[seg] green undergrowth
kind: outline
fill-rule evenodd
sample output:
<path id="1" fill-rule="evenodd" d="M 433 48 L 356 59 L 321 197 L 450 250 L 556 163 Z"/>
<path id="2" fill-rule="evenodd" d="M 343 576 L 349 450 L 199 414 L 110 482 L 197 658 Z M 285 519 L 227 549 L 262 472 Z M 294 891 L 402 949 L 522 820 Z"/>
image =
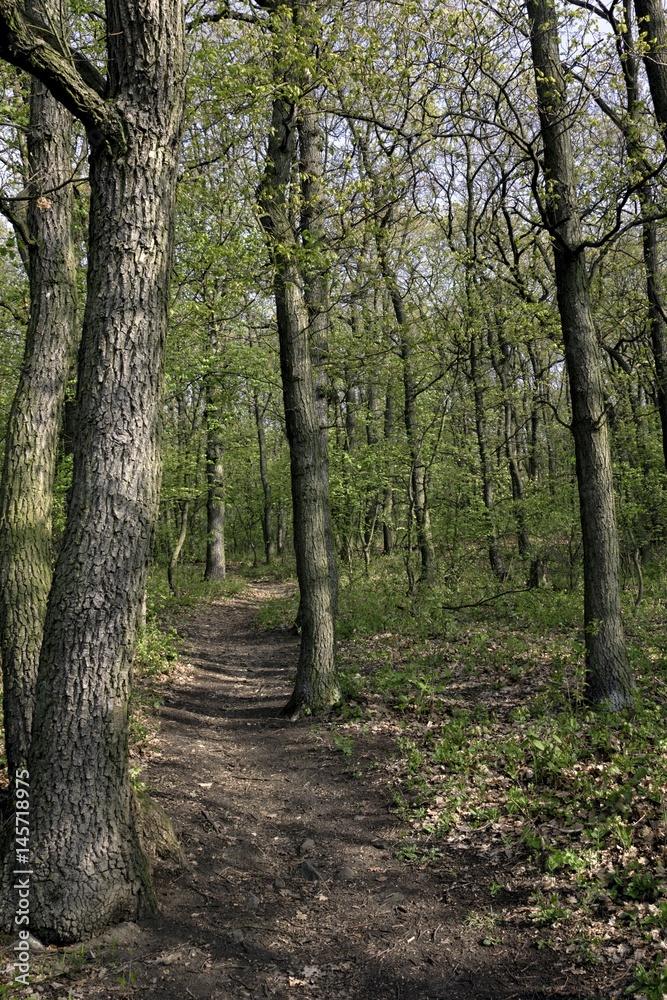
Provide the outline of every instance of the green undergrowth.
<path id="1" fill-rule="evenodd" d="M 203 580 L 203 568 L 199 565 L 186 565 L 178 568 L 178 594 L 174 596 L 168 585 L 166 571 L 160 567 L 154 568 L 150 575 L 147 588 L 147 623 L 139 631 L 132 673 L 132 690 L 130 708 L 130 753 L 133 758 L 140 757 L 149 745 L 158 729 L 157 715 L 162 702 L 165 685 L 177 665 L 181 641 L 178 626 L 184 615 L 197 608 L 242 592 L 246 586 L 246 580 L 235 573 L 222 581 L 212 582 Z M 135 783 L 139 783 L 139 767 L 133 769 Z"/>
<path id="2" fill-rule="evenodd" d="M 619 987 L 608 996 L 623 994 L 661 1000 L 666 992 L 667 878 L 667 637 L 664 632 L 665 598 L 653 596 L 635 611 L 629 601 L 626 616 L 629 650 L 638 685 L 636 705 L 626 713 L 591 712 L 583 703 L 583 648 L 580 634 L 581 594 L 526 591 L 473 607 L 461 607 L 508 588 L 491 584 L 485 593 L 433 587 L 414 598 L 396 597 L 395 580 L 385 571 L 384 577 L 354 579 L 341 594 L 340 663 L 347 702 L 332 730 L 353 742 L 361 731 L 392 736 L 394 757 L 376 761 L 391 789 L 394 810 L 404 822 L 407 835 L 399 854 L 406 862 L 440 864 L 444 854 L 470 849 L 497 869 L 495 892 L 523 899 L 523 921 L 540 930 L 541 941 L 581 968 L 608 967 Z M 515 920 L 508 904 L 506 920 Z"/>
<path id="3" fill-rule="evenodd" d="M 236 571 L 221 581 L 208 581 L 204 579 L 202 564 L 187 564 L 178 567 L 176 574 L 177 594 L 172 593 L 169 587 L 166 570 L 162 567 L 154 567 L 149 577 L 147 589 L 147 600 L 149 613 L 162 623 L 174 624 L 187 611 L 242 592 L 247 586 L 247 580 Z"/>
<path id="4" fill-rule="evenodd" d="M 298 608 L 299 599 L 298 588 L 295 584 L 286 595 L 276 598 L 272 598 L 262 602 L 256 618 L 256 623 L 259 628 L 265 630 L 278 630 L 290 628 L 294 625 Z"/>
<path id="5" fill-rule="evenodd" d="M 163 699 L 165 685 L 175 668 L 180 647 L 180 639 L 175 628 L 159 623 L 157 617 L 149 611 L 147 625 L 139 630 L 135 655 L 132 666 L 132 682 L 130 702 L 130 720 L 129 727 L 130 757 L 139 758 L 147 748 L 158 729 L 157 715 Z M 136 766 L 133 770 L 136 781 L 138 774 Z"/>

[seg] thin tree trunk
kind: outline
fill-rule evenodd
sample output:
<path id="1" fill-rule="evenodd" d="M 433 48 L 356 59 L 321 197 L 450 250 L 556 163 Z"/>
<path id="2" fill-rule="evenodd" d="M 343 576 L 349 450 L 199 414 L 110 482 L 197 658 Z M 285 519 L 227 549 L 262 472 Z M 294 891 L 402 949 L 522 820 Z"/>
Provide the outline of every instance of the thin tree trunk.
<path id="1" fill-rule="evenodd" d="M 470 340 L 469 357 L 475 409 L 475 424 L 481 472 L 483 501 L 487 514 L 487 529 L 489 561 L 493 573 L 501 581 L 506 579 L 507 575 L 500 553 L 495 525 L 493 477 L 491 463 L 488 453 L 484 394 L 479 367 L 475 330 L 470 330 Z"/>
<path id="2" fill-rule="evenodd" d="M 470 143 L 466 141 L 466 216 L 465 235 L 467 255 L 465 273 L 466 305 L 470 339 L 469 350 L 470 372 L 473 389 L 475 412 L 475 423 L 482 481 L 482 495 L 486 512 L 489 562 L 493 573 L 500 580 L 505 580 L 507 575 L 499 550 L 494 514 L 494 495 L 492 466 L 488 453 L 484 389 L 479 363 L 479 356 L 476 329 L 476 319 L 479 308 L 478 292 L 474 280 L 473 264 L 476 259 L 476 246 L 474 232 L 474 212 L 476 200 L 473 178 L 473 168 Z"/>
<path id="3" fill-rule="evenodd" d="M 572 405 L 572 419 L 583 544 L 584 578 L 584 620 L 586 659 L 586 697 L 591 704 L 606 704 L 617 710 L 631 703 L 634 685 L 626 650 L 621 617 L 618 545 L 610 447 L 603 395 L 598 344 L 592 318 L 588 273 L 582 243 L 581 220 L 577 202 L 565 80 L 559 54 L 557 18 L 553 0 L 527 0 L 532 51 L 544 152 L 544 169 L 547 183 L 546 210 L 553 243 L 558 304 L 561 320 Z"/>
<path id="4" fill-rule="evenodd" d="M 380 491 L 376 489 L 373 495 L 367 498 L 367 502 L 361 534 L 365 560 L 367 569 L 370 563 L 373 539 L 378 522 L 381 509 Z M 379 443 L 380 401 L 377 383 L 373 379 L 368 383 L 367 394 L 366 439 L 368 447 L 374 450 Z"/>
<path id="5" fill-rule="evenodd" d="M 206 386 L 206 408 L 205 412 L 206 426 L 207 531 L 206 540 L 206 561 L 204 579 L 218 582 L 226 577 L 225 530 L 225 487 L 224 444 L 221 419 L 221 401 L 219 387 L 214 384 L 213 377 L 209 376 Z"/>
<path id="6" fill-rule="evenodd" d="M 32 78 L 28 135 L 28 213 L 11 212 L 18 238 L 27 246 L 30 287 L 30 314 L 20 378 L 8 421 L 0 498 L 0 652 L 3 681 L 3 709 L 7 763 L 11 787 L 17 769 L 25 765 L 29 751 L 36 684 L 45 613 L 52 576 L 52 496 L 64 395 L 75 347 L 77 298 L 76 267 L 72 233 L 72 188 L 64 185 L 72 172 L 71 115 L 57 103 L 40 81 Z M 57 10 L 51 14 L 59 21 Z"/>
<path id="7" fill-rule="evenodd" d="M 263 493 L 262 526 L 266 564 L 269 565 L 273 563 L 275 556 L 275 544 L 273 535 L 272 514 L 272 493 L 267 461 L 265 433 L 263 420 L 265 415 L 260 407 L 256 390 L 253 395 L 255 420 L 257 432 L 259 456 L 260 476 Z"/>
<path id="8" fill-rule="evenodd" d="M 398 329 L 404 392 L 404 421 L 411 464 L 410 475 L 410 499 L 415 521 L 417 540 L 421 558 L 420 583 L 427 583 L 432 579 L 435 569 L 435 551 L 433 545 L 427 496 L 427 478 L 417 412 L 417 391 L 414 367 L 414 337 L 409 325 L 404 303 L 394 274 L 389 262 L 385 236 L 378 238 L 378 250 L 382 274 L 387 284 Z"/>
<path id="9" fill-rule="evenodd" d="M 530 555 L 530 543 L 525 520 L 525 499 L 523 481 L 516 445 L 516 423 L 511 396 L 512 375 L 510 369 L 510 347 L 499 328 L 497 329 L 498 345 L 502 356 L 498 357 L 492 342 L 492 331 L 490 326 L 489 334 L 492 362 L 503 392 L 504 438 L 505 454 L 507 459 L 513 500 L 517 523 L 517 536 L 519 555 L 524 559 Z"/>
<path id="10" fill-rule="evenodd" d="M 278 555 L 282 557 L 284 553 L 287 533 L 287 511 L 283 505 L 279 506 L 278 521 L 276 536 L 276 544 Z"/>
<path id="11" fill-rule="evenodd" d="M 179 532 L 170 556 L 167 569 L 168 581 L 170 589 L 175 597 L 179 597 L 180 593 L 175 581 L 175 571 L 183 549 L 187 533 L 189 509 L 189 500 L 181 503 Z"/>
<path id="12" fill-rule="evenodd" d="M 387 483 L 384 494 L 382 516 L 383 538 L 383 555 L 392 555 L 394 545 L 393 515 L 394 511 L 394 493 L 391 483 Z M 393 441 L 395 428 L 393 382 L 389 379 L 387 385 L 384 414 L 383 431 L 385 442 Z"/>
<path id="13" fill-rule="evenodd" d="M 427 473 L 423 452 L 417 409 L 418 394 L 414 366 L 415 342 L 405 304 L 389 254 L 389 231 L 392 221 L 392 206 L 384 204 L 375 169 L 370 159 L 366 140 L 359 129 L 351 125 L 360 153 L 364 171 L 370 181 L 374 209 L 380 220 L 375 229 L 375 240 L 380 270 L 391 301 L 397 328 L 402 367 L 404 398 L 403 414 L 411 465 L 410 473 L 409 504 L 414 516 L 418 544 L 421 560 L 420 583 L 427 583 L 432 579 L 435 569 L 435 552 L 433 544 L 427 498 Z"/>
<path id="14" fill-rule="evenodd" d="M 156 906 L 148 869 L 139 841 L 129 770 L 127 731 L 130 668 L 151 537 L 157 511 L 160 470 L 159 420 L 172 253 L 173 213 L 184 99 L 184 26 L 181 0 L 107 0 L 108 89 L 91 63 L 73 60 L 37 36 L 16 7 L 0 9 L 0 54 L 37 75 L 85 123 L 91 148 L 89 179 L 91 194 L 86 308 L 78 374 L 78 417 L 70 507 L 47 608 L 38 677 L 32 741 L 28 760 L 31 788 L 31 931 L 45 941 L 76 942 L 119 920 L 135 920 L 144 908 Z M 9 898 L 9 920 L 15 913 L 11 870 L 5 866 L 1 908 Z"/>

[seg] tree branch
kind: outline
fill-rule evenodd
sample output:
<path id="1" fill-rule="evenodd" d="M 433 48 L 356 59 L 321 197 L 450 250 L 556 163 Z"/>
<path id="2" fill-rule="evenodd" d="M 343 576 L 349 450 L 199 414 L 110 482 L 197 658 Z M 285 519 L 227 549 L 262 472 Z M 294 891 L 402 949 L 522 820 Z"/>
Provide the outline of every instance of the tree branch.
<path id="1" fill-rule="evenodd" d="M 29 231 L 27 215 L 27 209 L 24 205 L 20 207 L 11 203 L 15 199 L 8 199 L 4 196 L 0 196 L 0 212 L 11 224 L 18 238 L 22 241 L 27 248 L 33 244 Z"/>
<path id="2" fill-rule="evenodd" d="M 225 0 L 222 6 L 222 10 L 211 14 L 201 14 L 197 15 L 190 21 L 186 23 L 186 31 L 189 32 L 198 28 L 203 24 L 218 23 L 224 20 L 231 20 L 254 25 L 266 23 L 267 19 L 257 17 L 253 15 L 245 14 L 231 10 L 229 0 Z"/>
<path id="3" fill-rule="evenodd" d="M 100 75 L 86 59 L 85 79 L 81 70 L 83 57 L 76 59 L 69 49 L 63 54 L 61 41 L 56 49 L 44 36 L 44 32 L 55 37 L 45 25 L 39 27 L 27 19 L 14 0 L 0 0 L 0 57 L 15 66 L 33 75 L 48 87 L 52 94 L 68 110 L 83 123 L 88 133 L 89 142 L 93 148 L 106 145 L 112 153 L 123 152 L 128 145 L 123 118 L 113 104 L 107 104 L 97 87 L 92 85 L 93 71 L 99 83 Z"/>
<path id="4" fill-rule="evenodd" d="M 107 81 L 94 65 L 81 53 L 72 47 L 48 25 L 33 13 L 27 10 L 22 10 L 22 16 L 38 36 L 48 43 L 51 47 L 74 65 L 82 79 L 102 97 L 106 97 L 108 89 Z"/>

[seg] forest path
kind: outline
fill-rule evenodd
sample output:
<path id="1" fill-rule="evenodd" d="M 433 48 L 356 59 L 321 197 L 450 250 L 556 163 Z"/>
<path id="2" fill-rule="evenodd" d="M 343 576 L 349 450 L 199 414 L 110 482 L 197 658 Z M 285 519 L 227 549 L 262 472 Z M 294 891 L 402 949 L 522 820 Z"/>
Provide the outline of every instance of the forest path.
<path id="1" fill-rule="evenodd" d="M 187 869 L 157 872 L 161 914 L 141 923 L 141 933 L 119 941 L 108 976 L 95 990 L 90 979 L 81 996 L 122 994 L 162 1000 L 321 997 L 327 1000 L 459 1000 L 477 998 L 524 1000 L 540 996 L 581 998 L 570 978 L 554 969 L 549 951 L 536 952 L 517 928 L 494 926 L 489 888 L 497 869 L 489 869 L 477 854 L 459 851 L 423 871 L 394 857 L 403 828 L 389 810 L 391 792 L 379 768 L 352 773 L 350 759 L 336 749 L 326 726 L 285 723 L 275 716 L 288 697 L 299 643 L 291 634 L 259 632 L 252 624 L 261 602 L 281 592 L 281 586 L 267 581 L 254 583 L 244 593 L 197 610 L 185 625 L 188 637 L 182 657 L 192 665 L 169 687 L 161 713 L 161 727 L 156 750 L 143 774 L 149 791 L 172 817 L 189 863 Z M 365 762 L 386 757 L 389 746 L 368 742 Z"/>

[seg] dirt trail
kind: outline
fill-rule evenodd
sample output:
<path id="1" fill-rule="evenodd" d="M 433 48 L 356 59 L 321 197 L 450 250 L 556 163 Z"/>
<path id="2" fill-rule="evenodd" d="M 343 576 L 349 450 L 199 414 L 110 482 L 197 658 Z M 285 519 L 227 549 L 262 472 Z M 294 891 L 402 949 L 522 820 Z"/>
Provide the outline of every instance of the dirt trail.
<path id="1" fill-rule="evenodd" d="M 321 997 L 327 1000 L 454 1000 L 490 998 L 583 997 L 566 975 L 551 968 L 552 955 L 535 950 L 519 929 L 494 926 L 489 886 L 499 870 L 485 868 L 482 858 L 460 851 L 424 872 L 394 857 L 402 827 L 388 809 L 392 794 L 377 769 L 351 774 L 350 759 L 336 750 L 325 727 L 284 723 L 275 714 L 288 695 L 299 640 L 289 635 L 260 633 L 251 625 L 260 602 L 280 591 L 276 584 L 258 582 L 244 594 L 197 611 L 186 626 L 189 638 L 183 656 L 193 667 L 170 688 L 163 706 L 157 752 L 144 772 L 149 791 L 173 818 L 190 867 L 157 873 L 161 913 L 108 946 L 97 951 L 96 961 L 106 968 L 86 975 L 74 997 L 131 995 L 162 1000 Z M 365 764 L 386 754 L 388 748 L 370 742 L 363 747 Z"/>

